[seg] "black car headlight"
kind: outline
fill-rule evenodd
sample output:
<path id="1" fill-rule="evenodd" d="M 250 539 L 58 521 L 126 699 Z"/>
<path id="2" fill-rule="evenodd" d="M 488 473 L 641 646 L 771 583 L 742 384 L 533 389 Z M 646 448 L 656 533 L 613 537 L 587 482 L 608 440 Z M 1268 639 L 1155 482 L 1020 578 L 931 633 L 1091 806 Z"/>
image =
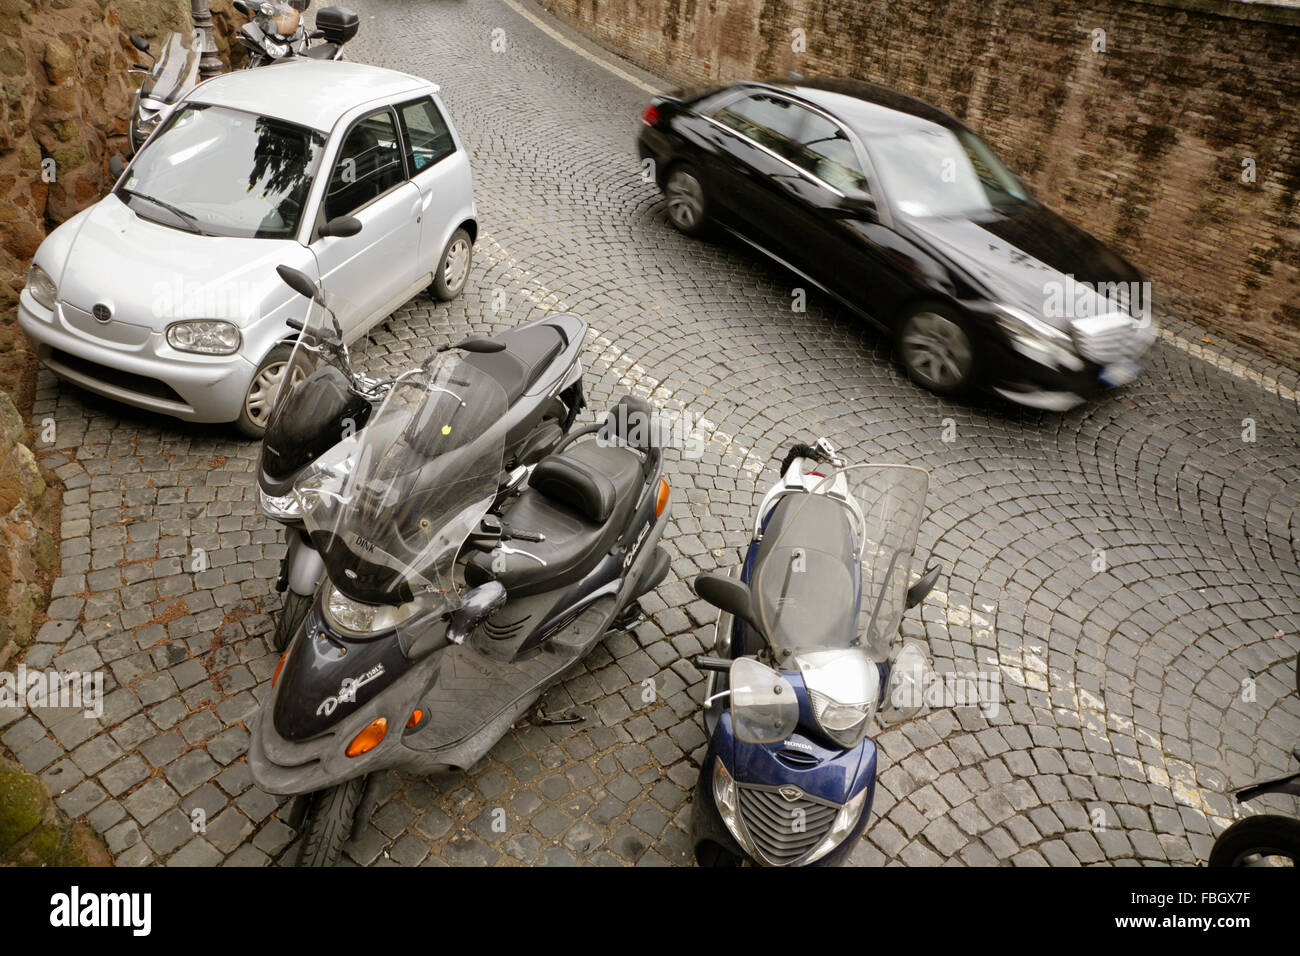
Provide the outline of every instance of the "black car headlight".
<path id="1" fill-rule="evenodd" d="M 1019 308 L 998 304 L 996 308 L 998 324 L 1015 350 L 1026 357 L 1045 365 L 1077 371 L 1085 366 L 1076 352 L 1070 334 Z"/>

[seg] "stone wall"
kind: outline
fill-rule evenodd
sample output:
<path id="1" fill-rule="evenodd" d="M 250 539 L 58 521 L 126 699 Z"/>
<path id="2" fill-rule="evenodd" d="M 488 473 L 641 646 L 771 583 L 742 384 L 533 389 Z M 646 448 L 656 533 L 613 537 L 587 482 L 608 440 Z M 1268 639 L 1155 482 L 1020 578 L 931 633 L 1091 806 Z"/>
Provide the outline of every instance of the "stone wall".
<path id="1" fill-rule="evenodd" d="M 542 5 L 637 64 L 682 83 L 703 83 L 788 74 L 852 76 L 898 88 L 951 111 L 985 136 L 1047 204 L 1122 250 L 1152 278 L 1158 303 L 1294 364 L 1300 362 L 1300 12 L 1294 4 L 1240 3 L 1233 0 L 886 0 L 541 0 Z"/>

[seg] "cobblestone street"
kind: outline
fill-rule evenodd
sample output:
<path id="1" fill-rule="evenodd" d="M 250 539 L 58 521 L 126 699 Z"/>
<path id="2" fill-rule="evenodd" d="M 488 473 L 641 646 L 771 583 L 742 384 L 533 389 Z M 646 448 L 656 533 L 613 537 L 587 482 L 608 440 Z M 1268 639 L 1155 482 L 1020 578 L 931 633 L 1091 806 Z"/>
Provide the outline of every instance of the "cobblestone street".
<path id="1" fill-rule="evenodd" d="M 904 633 L 924 640 L 939 673 L 998 674 L 1004 702 L 998 712 L 942 707 L 880 732 L 881 772 L 871 823 L 852 860 L 859 865 L 1193 864 L 1235 814 L 1228 788 L 1292 770 L 1300 713 L 1293 677 L 1300 640 L 1300 377 L 1169 317 L 1137 383 L 1068 413 L 1030 411 L 993 399 L 949 403 L 913 386 L 890 358 L 888 342 L 826 297 L 810 290 L 805 313 L 790 307 L 797 279 L 731 240 L 690 241 L 669 227 L 659 190 L 642 178 L 633 143 L 648 93 L 625 77 L 665 85 L 620 62 L 620 77 L 573 49 L 613 59 L 556 24 L 564 44 L 502 0 L 420 3 L 356 0 L 362 28 L 347 57 L 435 80 L 472 157 L 481 230 L 465 295 L 446 306 L 419 296 L 357 345 L 370 368 L 402 367 L 456 336 L 501 330 L 550 311 L 571 311 L 588 320 L 585 423 L 630 389 L 699 420 L 703 457 L 668 453 L 673 515 L 663 540 L 673 567 L 633 632 L 613 634 L 543 705 L 585 717 L 576 727 L 520 722 L 470 774 L 384 777 L 370 822 L 344 852 L 349 865 L 690 864 L 689 801 L 706 738 L 700 717 L 704 681 L 688 660 L 711 642 L 714 614 L 686 585 L 696 573 L 736 567 L 758 504 L 790 442 L 827 436 L 849 460 L 920 464 L 933 472 L 916 561 L 941 560 L 945 576 Z M 57 440 L 39 448 L 65 484 L 61 578 L 26 666 L 105 672 L 109 694 L 100 720 L 56 710 L 0 709 L 0 740 L 54 792 L 60 807 L 103 833 L 119 865 L 268 865 L 291 852 L 288 805 L 252 787 L 244 762 L 252 718 L 278 661 L 269 643 L 284 533 L 259 514 L 253 473 L 259 448 L 225 427 L 187 425 L 97 399 L 41 371 L 33 427 L 52 417 Z"/>

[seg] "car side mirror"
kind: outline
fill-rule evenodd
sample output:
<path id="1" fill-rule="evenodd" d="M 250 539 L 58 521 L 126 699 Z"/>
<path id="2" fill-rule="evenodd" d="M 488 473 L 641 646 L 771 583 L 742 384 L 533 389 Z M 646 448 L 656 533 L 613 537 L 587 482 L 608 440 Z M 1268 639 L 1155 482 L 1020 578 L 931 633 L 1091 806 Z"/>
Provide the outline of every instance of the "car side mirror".
<path id="1" fill-rule="evenodd" d="M 942 565 L 936 564 L 927 569 L 921 578 L 908 589 L 906 597 L 906 608 L 910 609 L 920 604 L 936 585 L 942 570 Z"/>
<path id="2" fill-rule="evenodd" d="M 358 234 L 362 229 L 362 224 L 360 220 L 351 216 L 339 216 L 328 221 L 319 229 L 319 235 L 323 237 L 349 237 Z"/>
<path id="3" fill-rule="evenodd" d="M 462 644 L 470 636 L 480 623 L 506 603 L 507 595 L 505 587 L 497 581 L 490 581 L 474 588 L 465 594 L 461 606 L 453 612 L 447 630 L 447 640 L 454 644 Z"/>
<path id="4" fill-rule="evenodd" d="M 696 576 L 693 582 L 694 591 L 703 600 L 745 622 L 761 633 L 762 629 L 755 614 L 751 595 L 748 585 L 737 579 L 718 572 L 707 572 Z"/>
<path id="5" fill-rule="evenodd" d="M 873 197 L 865 192 L 854 192 L 841 197 L 836 197 L 836 201 L 830 211 L 834 215 L 839 218 L 856 219 L 873 222 L 877 221 L 878 215 L 876 203 Z"/>
<path id="6" fill-rule="evenodd" d="M 149 43 L 137 34 L 133 33 L 129 34 L 129 42 L 139 51 L 152 56 Z"/>
<path id="7" fill-rule="evenodd" d="M 108 167 L 115 180 L 121 177 L 125 171 L 126 165 L 121 156 L 115 153 L 109 160 Z"/>

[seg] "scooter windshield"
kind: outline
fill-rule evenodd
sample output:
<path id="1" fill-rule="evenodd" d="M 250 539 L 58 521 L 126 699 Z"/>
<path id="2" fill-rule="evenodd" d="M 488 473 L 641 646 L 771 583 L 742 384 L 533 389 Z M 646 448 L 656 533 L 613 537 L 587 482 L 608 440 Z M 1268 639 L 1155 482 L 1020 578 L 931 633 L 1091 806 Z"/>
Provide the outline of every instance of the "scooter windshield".
<path id="1" fill-rule="evenodd" d="M 154 68 L 141 84 L 141 95 L 171 105 L 196 84 L 201 51 L 201 46 L 196 36 L 187 37 L 175 32 L 170 35 L 158 57 Z"/>
<path id="2" fill-rule="evenodd" d="M 349 469 L 312 468 L 295 485 L 294 493 L 313 543 L 322 556 L 332 585 L 347 598 L 370 605 L 400 605 L 419 598 L 451 608 L 458 603 L 452 572 L 459 549 L 495 500 L 503 462 L 506 395 L 496 379 L 448 354 L 398 380 L 366 429 L 354 439 Z"/>
<path id="3" fill-rule="evenodd" d="M 759 552 L 761 562 L 753 590 L 757 615 L 779 661 L 817 650 L 862 648 L 872 660 L 885 660 L 904 611 L 914 549 L 928 487 L 928 471 L 913 466 L 857 465 L 828 474 L 811 493 L 788 496 L 775 507 Z"/>
<path id="4" fill-rule="evenodd" d="M 259 466 L 265 481 L 286 484 L 281 493 L 289 494 L 288 482 L 322 453 L 361 430 L 370 411 L 370 403 L 356 393 L 350 361 L 341 330 L 332 312 L 315 301 L 300 297 L 295 300 L 303 304 L 302 326 L 286 362 L 267 365 L 253 385 L 249 412 L 257 411 L 259 396 L 268 408 Z"/>

